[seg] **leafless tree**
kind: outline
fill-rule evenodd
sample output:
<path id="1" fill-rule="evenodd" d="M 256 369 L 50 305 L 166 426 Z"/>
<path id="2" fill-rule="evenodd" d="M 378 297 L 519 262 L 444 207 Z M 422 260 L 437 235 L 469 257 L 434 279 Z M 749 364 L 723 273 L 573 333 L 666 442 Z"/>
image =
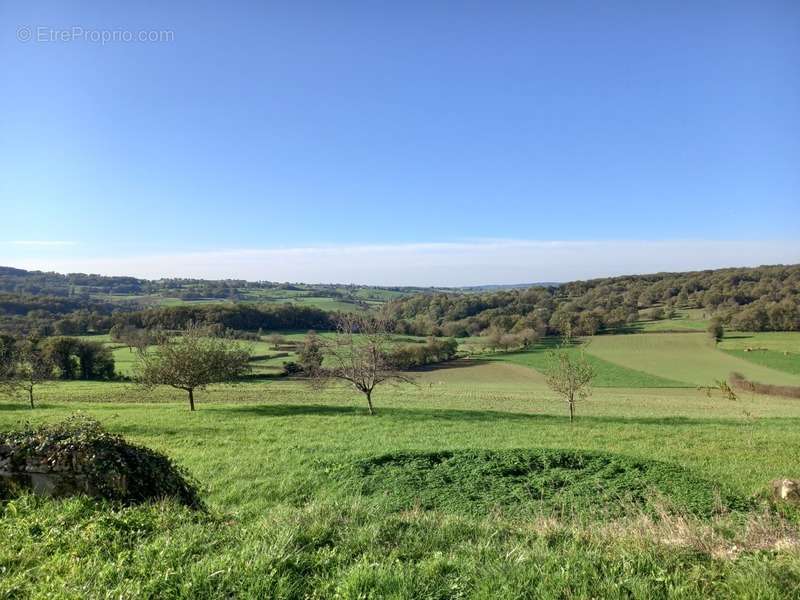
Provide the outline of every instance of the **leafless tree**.
<path id="1" fill-rule="evenodd" d="M 370 416 L 375 414 L 372 398 L 373 391 L 378 385 L 388 382 L 414 382 L 391 363 L 390 356 L 391 345 L 386 321 L 381 318 L 352 313 L 340 316 L 337 322 L 337 331 L 332 340 L 325 340 L 324 345 L 325 360 L 322 367 L 315 371 L 314 380 L 319 384 L 336 379 L 346 381 L 365 396 Z"/>

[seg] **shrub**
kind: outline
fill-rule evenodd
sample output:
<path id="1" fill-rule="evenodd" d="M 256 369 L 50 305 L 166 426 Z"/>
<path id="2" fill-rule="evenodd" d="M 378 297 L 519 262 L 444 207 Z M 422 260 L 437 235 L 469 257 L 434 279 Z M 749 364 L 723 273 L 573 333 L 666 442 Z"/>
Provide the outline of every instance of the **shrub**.
<path id="1" fill-rule="evenodd" d="M 54 496 L 63 496 L 84 493 L 91 496 L 131 504 L 168 497 L 172 497 L 185 505 L 196 508 L 203 507 L 195 483 L 165 455 L 148 448 L 128 443 L 120 436 L 109 433 L 95 420 L 82 415 L 75 415 L 57 423 L 33 428 L 29 425 L 18 431 L 0 433 L 0 472 L 7 473 L 1 492 L 8 496 L 22 488 Z"/>
<path id="2" fill-rule="evenodd" d="M 429 338 L 424 344 L 414 343 L 401 345 L 390 351 L 388 359 L 396 368 L 405 370 L 452 360 L 456 355 L 458 348 L 458 343 L 453 339 L 443 339 Z"/>
<path id="3" fill-rule="evenodd" d="M 715 342 L 718 342 L 722 340 L 724 335 L 724 328 L 721 319 L 718 317 L 713 317 L 710 321 L 706 331 L 708 336 Z"/>

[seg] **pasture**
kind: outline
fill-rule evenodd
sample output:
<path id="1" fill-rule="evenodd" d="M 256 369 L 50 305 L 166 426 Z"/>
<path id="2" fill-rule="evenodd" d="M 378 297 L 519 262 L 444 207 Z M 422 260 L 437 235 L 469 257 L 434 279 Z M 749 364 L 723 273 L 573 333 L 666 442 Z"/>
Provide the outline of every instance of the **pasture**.
<path id="1" fill-rule="evenodd" d="M 56 501 L 25 497 L 5 503 L 0 528 L 0 596 L 133 597 L 424 598 L 617 597 L 642 598 L 790 598 L 800 593 L 800 516 L 795 512 L 774 513 L 764 503 L 770 479 L 799 475 L 800 403 L 791 399 L 743 394 L 735 401 L 698 391 L 693 384 L 724 376 L 732 364 L 760 379 L 793 376 L 731 355 L 710 345 L 703 334 L 659 334 L 597 336 L 586 347 L 603 381 L 577 410 L 577 421 L 570 426 L 563 403 L 547 387 L 538 368 L 549 343 L 525 352 L 479 355 L 412 373 L 416 383 L 380 387 L 374 397 L 377 415 L 369 418 L 362 396 L 339 384 L 317 391 L 300 379 L 272 378 L 215 386 L 197 394 L 198 411 L 189 414 L 183 392 L 164 387 L 148 393 L 127 382 L 61 382 L 42 386 L 36 411 L 8 399 L 0 405 L 0 430 L 26 422 L 54 421 L 80 410 L 131 440 L 167 453 L 199 480 L 209 511 L 199 514 L 169 502 L 149 506 L 121 507 L 86 499 Z M 572 461 L 551 471 L 520 475 L 521 466 L 543 460 L 560 463 Z M 266 341 L 253 344 L 257 365 L 276 352 Z M 116 348 L 115 358 L 132 355 L 127 348 Z M 303 339 L 297 332 L 286 336 L 287 342 Z M 678 507 L 697 506 L 697 515 Z"/>
<path id="2" fill-rule="evenodd" d="M 743 333 L 735 332 L 724 339 L 720 345 L 721 349 L 730 355 L 773 369 L 800 376 L 800 340 L 796 334 L 784 332 Z"/>
<path id="3" fill-rule="evenodd" d="M 719 350 L 704 334 L 674 333 L 647 333 L 643 334 L 608 336 L 595 336 L 587 346 L 587 352 L 602 359 L 653 375 L 670 378 L 693 385 L 709 385 L 718 379 L 725 379 L 732 372 L 740 372 L 751 380 L 768 382 L 780 385 L 800 385 L 800 376 L 771 368 Z"/>
<path id="4" fill-rule="evenodd" d="M 701 309 L 687 308 L 682 309 L 676 309 L 676 314 L 673 318 L 658 320 L 646 319 L 638 321 L 632 325 L 634 329 L 639 332 L 668 332 L 672 331 L 681 332 L 699 332 L 704 331 L 707 326 L 709 321 L 705 310 Z"/>

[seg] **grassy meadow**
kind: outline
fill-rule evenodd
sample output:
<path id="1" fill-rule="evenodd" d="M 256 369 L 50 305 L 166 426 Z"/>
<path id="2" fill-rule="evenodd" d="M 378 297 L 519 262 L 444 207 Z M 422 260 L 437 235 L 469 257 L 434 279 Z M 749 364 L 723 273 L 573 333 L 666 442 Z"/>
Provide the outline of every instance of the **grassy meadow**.
<path id="1" fill-rule="evenodd" d="M 595 337 L 585 347 L 599 374 L 592 398 L 578 406 L 576 423 L 569 425 L 565 406 L 546 386 L 540 368 L 549 343 L 525 352 L 478 355 L 412 373 L 416 383 L 379 387 L 374 396 L 378 415 L 369 418 L 362 396 L 339 384 L 318 391 L 297 378 L 269 378 L 216 386 L 196 394 L 198 411 L 189 413 L 184 392 L 162 387 L 148 394 L 127 382 L 63 382 L 41 386 L 38 409 L 29 410 L 21 400 L 0 402 L 0 429 L 60 419 L 78 411 L 96 418 L 112 431 L 170 455 L 199 481 L 208 511 L 194 512 L 170 502 L 125 508 L 83 498 L 56 501 L 24 496 L 0 505 L 0 597 L 132 598 L 136 597 L 395 598 L 791 598 L 800 595 L 800 515 L 788 508 L 776 511 L 765 502 L 770 479 L 800 476 L 800 402 L 746 393 L 734 401 L 695 389 L 735 368 L 758 380 L 794 382 L 792 373 L 730 354 L 743 339 L 733 337 L 716 348 L 702 334 L 655 333 Z M 266 341 L 252 344 L 257 365 L 283 360 Z M 136 354 L 120 347 L 113 350 L 121 372 L 130 368 Z M 782 334 L 774 343 L 792 344 L 799 334 Z M 551 468 L 532 472 L 544 460 Z"/>
<path id="2" fill-rule="evenodd" d="M 649 333 L 642 334 L 593 337 L 586 349 L 588 353 L 608 361 L 661 377 L 668 377 L 694 385 L 710 385 L 717 379 L 724 379 L 733 371 L 739 372 L 749 379 L 757 381 L 766 381 L 780 385 L 800 385 L 800 377 L 741 357 L 718 349 L 705 335 L 682 333 Z"/>
<path id="3" fill-rule="evenodd" d="M 785 332 L 762 332 L 756 333 L 736 332 L 724 338 L 719 347 L 728 354 L 763 366 L 768 368 L 785 372 L 793 375 L 800 376 L 800 340 L 796 334 Z"/>
<path id="4" fill-rule="evenodd" d="M 704 331 L 708 324 L 709 320 L 706 313 L 703 309 L 686 308 L 682 309 L 676 309 L 676 314 L 673 318 L 657 320 L 649 319 L 641 320 L 633 324 L 633 329 L 640 332 L 695 332 Z"/>

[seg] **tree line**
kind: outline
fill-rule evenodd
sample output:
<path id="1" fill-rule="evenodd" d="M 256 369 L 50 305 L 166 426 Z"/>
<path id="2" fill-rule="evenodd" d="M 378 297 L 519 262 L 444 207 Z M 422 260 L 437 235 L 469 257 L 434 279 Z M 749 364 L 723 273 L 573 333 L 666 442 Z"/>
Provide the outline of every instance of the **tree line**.
<path id="1" fill-rule="evenodd" d="M 114 324 L 147 329 L 184 330 L 192 323 L 206 325 L 218 325 L 225 329 L 246 331 L 271 330 L 331 330 L 335 328 L 335 315 L 315 307 L 296 304 L 285 303 L 272 305 L 239 304 L 233 305 L 184 305 L 155 308 L 115 315 Z"/>
<path id="2" fill-rule="evenodd" d="M 42 339 L 34 337 L 18 338 L 3 334 L 0 338 L 0 391 L 12 395 L 23 390 L 28 398 L 30 405 L 34 407 L 34 392 L 39 385 L 53 379 L 70 380 L 109 380 L 115 378 L 115 364 L 111 349 L 99 342 L 90 341 L 69 337 L 54 337 Z"/>

